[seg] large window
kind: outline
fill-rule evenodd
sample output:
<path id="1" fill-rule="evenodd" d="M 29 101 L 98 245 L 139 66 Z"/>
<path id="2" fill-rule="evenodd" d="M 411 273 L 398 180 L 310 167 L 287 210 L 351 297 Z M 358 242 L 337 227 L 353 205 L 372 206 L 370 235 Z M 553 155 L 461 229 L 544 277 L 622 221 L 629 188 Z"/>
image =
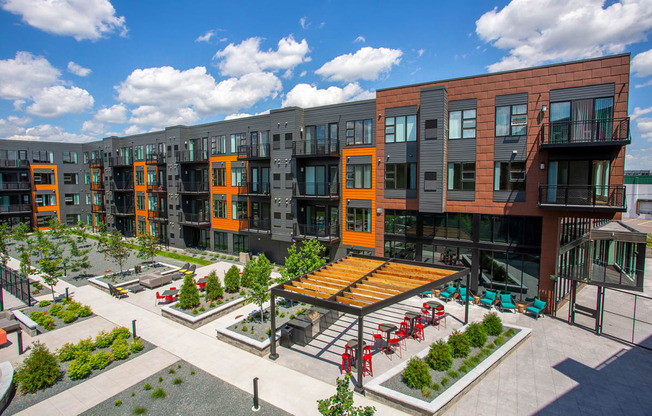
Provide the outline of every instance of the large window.
<path id="1" fill-rule="evenodd" d="M 227 218 L 227 205 L 226 201 L 222 200 L 214 200 L 213 209 L 213 216 L 216 218 Z"/>
<path id="2" fill-rule="evenodd" d="M 62 159 L 63 163 L 72 164 L 76 164 L 78 160 L 77 156 L 77 152 L 63 152 Z"/>
<path id="3" fill-rule="evenodd" d="M 137 161 L 141 161 L 145 160 L 144 149 L 142 145 L 139 145 L 134 147 L 134 160 Z"/>
<path id="4" fill-rule="evenodd" d="M 516 190 L 521 191 L 525 191 L 526 169 L 526 164 L 523 160 L 522 162 L 495 162 L 494 183 L 494 191 L 511 191 Z"/>
<path id="5" fill-rule="evenodd" d="M 490 215 L 482 214 L 480 220 L 479 237 L 480 241 L 484 241 L 500 243 L 505 243 L 513 246 L 518 245 L 524 245 L 536 247 L 541 247 L 541 242 L 542 222 L 540 217 L 509 216 L 499 215 Z"/>
<path id="6" fill-rule="evenodd" d="M 247 203 L 243 201 L 232 201 L 232 219 L 237 220 L 246 220 L 247 218 Z"/>
<path id="7" fill-rule="evenodd" d="M 135 180 L 136 185 L 144 185 L 144 171 L 140 170 L 138 171 L 136 171 L 136 175 Z"/>
<path id="8" fill-rule="evenodd" d="M 138 234 L 141 235 L 145 235 L 146 233 L 146 222 L 143 220 L 138 220 L 137 222 Z"/>
<path id="9" fill-rule="evenodd" d="M 70 185 L 73 184 L 78 184 L 79 182 L 78 173 L 64 173 L 63 178 L 64 184 Z"/>
<path id="10" fill-rule="evenodd" d="M 226 135 L 221 135 L 217 136 L 211 136 L 211 154 L 214 155 L 223 154 L 227 153 L 227 146 Z"/>
<path id="11" fill-rule="evenodd" d="M 529 255 L 517 253 L 513 253 L 490 251 L 480 251 L 480 284 L 488 289 L 499 290 L 505 292 L 510 292 L 518 301 L 529 300 L 538 295 L 540 260 L 538 256 Z"/>
<path id="12" fill-rule="evenodd" d="M 80 198 L 79 194 L 65 194 L 64 197 L 65 205 L 79 205 L 80 203 Z"/>
<path id="13" fill-rule="evenodd" d="M 411 242 L 393 241 L 385 241 L 384 255 L 391 258 L 411 260 L 415 260 L 416 256 L 416 244 Z"/>
<path id="14" fill-rule="evenodd" d="M 449 139 L 472 138 L 476 138 L 476 110 L 453 111 L 449 112 Z"/>
<path id="15" fill-rule="evenodd" d="M 346 121 L 346 139 L 347 145 L 372 144 L 372 119 L 365 119 L 367 120 Z M 337 132 L 336 125 L 330 125 L 335 127 L 334 132 L 331 127 L 330 137 L 332 139 L 337 137 Z"/>
<path id="16" fill-rule="evenodd" d="M 231 148 L 231 153 L 239 153 L 240 149 L 240 145 L 241 146 L 246 144 L 246 133 L 238 133 L 236 134 L 231 134 L 230 136 Z"/>
<path id="17" fill-rule="evenodd" d="M 136 197 L 137 209 L 140 210 L 145 210 L 145 198 L 143 195 L 139 195 Z"/>
<path id="18" fill-rule="evenodd" d="M 213 170 L 212 185 L 215 186 L 226 186 L 226 168 L 214 168 Z"/>
<path id="19" fill-rule="evenodd" d="M 416 141 L 417 137 L 417 119 L 416 115 L 409 116 L 387 117 L 385 120 L 385 142 L 387 143 L 412 141 Z"/>
<path id="20" fill-rule="evenodd" d="M 346 227 L 347 230 L 350 231 L 371 232 L 371 209 L 367 208 L 347 208 Z"/>
<path id="21" fill-rule="evenodd" d="M 496 107 L 496 119 L 495 132 L 496 136 L 505 136 L 526 135 L 527 119 L 527 105 L 525 104 L 520 105 L 504 106 Z"/>
<path id="22" fill-rule="evenodd" d="M 385 211 L 385 233 L 390 234 L 394 234 L 417 237 L 417 219 L 418 211 L 393 210 L 389 209 Z"/>
<path id="23" fill-rule="evenodd" d="M 32 154 L 32 161 L 36 163 L 54 163 L 53 152 L 43 151 L 33 151 Z"/>
<path id="24" fill-rule="evenodd" d="M 54 185 L 55 183 L 55 178 L 54 174 L 50 173 L 34 173 L 33 177 L 35 186 L 36 185 Z"/>
<path id="25" fill-rule="evenodd" d="M 385 167 L 385 189 L 388 190 L 394 189 L 405 190 L 411 190 L 416 189 L 417 176 L 416 167 L 416 163 L 409 163 L 405 164 L 387 164 Z"/>
<path id="26" fill-rule="evenodd" d="M 245 186 L 247 177 L 246 168 L 244 167 L 234 167 L 232 168 L 231 169 L 231 186 L 235 187 L 238 186 Z"/>
<path id="27" fill-rule="evenodd" d="M 246 235 L 240 235 L 234 234 L 233 236 L 234 248 L 233 247 L 234 253 L 244 252 L 248 252 L 248 236 Z"/>
<path id="28" fill-rule="evenodd" d="M 220 251 L 224 252 L 228 251 L 228 234 L 225 232 L 214 231 L 214 239 L 213 247 L 215 251 Z"/>
<path id="29" fill-rule="evenodd" d="M 358 189 L 371 189 L 372 185 L 372 168 L 371 164 L 347 164 L 346 180 L 347 188 Z"/>
<path id="30" fill-rule="evenodd" d="M 453 162 L 448 164 L 448 181 L 447 190 L 456 190 L 475 191 L 475 162 Z"/>
<path id="31" fill-rule="evenodd" d="M 552 143 L 603 141 L 611 141 L 613 134 L 613 97 L 589 99 L 550 103 L 550 139 Z"/>
<path id="32" fill-rule="evenodd" d="M 46 194 L 42 195 L 37 195 L 35 196 L 35 200 L 36 206 L 42 207 L 45 206 L 56 206 L 56 195 L 54 194 Z"/>

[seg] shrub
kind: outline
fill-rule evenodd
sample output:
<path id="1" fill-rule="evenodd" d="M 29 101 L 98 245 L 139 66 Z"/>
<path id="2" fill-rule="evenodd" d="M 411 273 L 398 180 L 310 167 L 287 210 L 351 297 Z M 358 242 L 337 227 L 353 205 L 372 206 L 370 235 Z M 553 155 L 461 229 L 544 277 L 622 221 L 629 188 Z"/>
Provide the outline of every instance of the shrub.
<path id="1" fill-rule="evenodd" d="M 175 370 L 172 368 L 170 368 L 168 372 L 168 374 L 175 374 Z"/>
<path id="2" fill-rule="evenodd" d="M 71 361 L 66 371 L 68 374 L 71 380 L 75 380 L 82 379 L 86 377 L 90 374 L 91 370 L 91 364 L 84 359 L 76 358 L 75 360 Z"/>
<path id="3" fill-rule="evenodd" d="M 515 331 L 513 328 L 511 328 L 505 332 L 504 335 L 506 337 L 510 338 L 514 336 L 516 332 Z"/>
<path id="4" fill-rule="evenodd" d="M 136 338 L 129 344 L 131 352 L 133 353 L 137 353 L 143 350 L 144 348 L 143 342 L 140 338 Z"/>
<path id="5" fill-rule="evenodd" d="M 39 307 L 44 308 L 50 305 L 51 303 L 51 302 L 47 300 L 42 300 L 44 301 L 40 301 L 38 304 Z"/>
<path id="6" fill-rule="evenodd" d="M 487 334 L 493 336 L 497 336 L 501 334 L 503 329 L 502 323 L 500 317 L 495 313 L 489 313 L 484 316 L 483 321 L 483 325 Z"/>
<path id="7" fill-rule="evenodd" d="M 204 312 L 206 310 L 205 307 L 201 306 L 198 310 L 200 311 L 198 312 Z"/>
<path id="8" fill-rule="evenodd" d="M 90 336 L 89 338 L 80 340 L 77 344 L 76 347 L 78 353 L 90 353 L 95 350 L 95 345 L 92 338 Z"/>
<path id="9" fill-rule="evenodd" d="M 184 278 L 184 282 L 181 287 L 179 297 L 179 303 L 183 309 L 188 309 L 193 308 L 199 305 L 199 293 L 196 285 L 192 275 L 186 275 Z"/>
<path id="10" fill-rule="evenodd" d="M 138 406 L 133 409 L 133 413 L 137 415 L 143 414 L 147 412 L 147 410 L 146 408 L 141 406 Z"/>
<path id="11" fill-rule="evenodd" d="M 76 314 L 82 307 L 83 306 L 79 303 L 73 300 L 68 300 L 70 301 L 64 301 L 64 304 L 66 304 L 66 309 Z"/>
<path id="12" fill-rule="evenodd" d="M 193 369 L 190 373 L 191 375 L 195 375 L 195 371 Z"/>
<path id="13" fill-rule="evenodd" d="M 95 344 L 97 348 L 106 348 L 110 346 L 112 344 L 113 340 L 112 334 L 105 331 L 100 331 L 97 335 L 95 339 Z"/>
<path id="14" fill-rule="evenodd" d="M 128 328 L 124 327 L 117 327 L 113 329 L 111 333 L 113 343 L 117 338 L 125 339 L 129 338 L 131 334 Z"/>
<path id="15" fill-rule="evenodd" d="M 459 372 L 464 374 L 465 373 L 469 370 L 468 369 L 466 365 L 463 365 L 458 368 Z"/>
<path id="16" fill-rule="evenodd" d="M 54 316 L 59 316 L 59 314 L 65 309 L 59 304 L 52 304 L 49 309 L 49 313 Z"/>
<path id="17" fill-rule="evenodd" d="M 178 385 L 182 383 L 183 382 L 181 378 L 176 378 L 173 380 L 173 384 Z"/>
<path id="18" fill-rule="evenodd" d="M 116 400 L 114 404 L 116 407 L 120 407 L 122 405 L 122 401 L 118 400 Z"/>
<path id="19" fill-rule="evenodd" d="M 253 282 L 254 276 L 255 261 L 250 261 L 245 264 L 242 272 L 240 286 L 246 288 L 250 288 Z"/>
<path id="20" fill-rule="evenodd" d="M 54 320 L 51 316 L 42 312 L 36 311 L 30 312 L 30 318 L 38 324 L 45 328 L 47 331 L 54 329 L 55 325 Z"/>
<path id="21" fill-rule="evenodd" d="M 78 318 L 76 313 L 72 311 L 67 310 L 59 313 L 59 317 L 67 324 L 73 322 Z"/>
<path id="22" fill-rule="evenodd" d="M 432 344 L 429 353 L 425 359 L 428 365 L 435 370 L 439 371 L 443 371 L 447 370 L 451 367 L 453 363 L 453 359 L 451 353 L 451 348 L 447 343 L 440 339 L 435 343 Z"/>
<path id="23" fill-rule="evenodd" d="M 80 317 L 87 317 L 91 315 L 92 313 L 92 311 L 90 307 L 88 306 L 83 306 L 78 310 L 77 315 Z"/>
<path id="24" fill-rule="evenodd" d="M 224 289 L 219 279 L 215 270 L 214 270 L 209 273 L 207 282 L 206 283 L 206 299 L 210 301 L 216 300 L 222 297 L 224 292 Z"/>
<path id="25" fill-rule="evenodd" d="M 145 383 L 143 387 L 144 390 L 147 391 L 151 390 L 152 388 L 151 384 L 149 383 Z"/>
<path id="26" fill-rule="evenodd" d="M 441 386 L 444 387 L 448 384 L 449 380 L 447 377 L 444 377 L 441 381 Z"/>
<path id="27" fill-rule="evenodd" d="M 239 270 L 234 264 L 227 272 L 224 279 L 224 283 L 226 292 L 231 293 L 237 293 L 240 286 L 240 277 Z"/>
<path id="28" fill-rule="evenodd" d="M 155 399 L 161 398 L 165 398 L 166 394 L 164 390 L 161 388 L 157 388 L 156 390 L 151 393 L 151 397 Z"/>
<path id="29" fill-rule="evenodd" d="M 467 338 L 469 342 L 472 347 L 481 348 L 486 343 L 488 338 L 484 326 L 476 322 L 469 324 L 465 332 Z"/>
<path id="30" fill-rule="evenodd" d="M 423 361 L 416 357 L 412 357 L 403 373 L 403 379 L 409 387 L 419 389 L 429 386 L 431 382 L 431 376 L 427 364 Z"/>
<path id="31" fill-rule="evenodd" d="M 430 391 L 429 387 L 425 386 L 422 389 L 422 395 L 425 397 L 430 397 Z"/>
<path id="32" fill-rule="evenodd" d="M 15 371 L 14 380 L 22 393 L 32 393 L 50 386 L 58 379 L 61 373 L 58 361 L 56 356 L 48 350 L 46 346 L 37 340 L 32 346 L 30 355 L 26 358 L 21 366 Z"/>
<path id="33" fill-rule="evenodd" d="M 117 360 L 122 360 L 128 358 L 129 354 L 129 348 L 125 339 L 119 337 L 112 345 L 112 353 L 113 357 Z"/>
<path id="34" fill-rule="evenodd" d="M 112 359 L 111 354 L 106 351 L 100 351 L 91 355 L 89 361 L 90 367 L 95 370 L 100 370 L 104 368 L 109 365 Z"/>
<path id="35" fill-rule="evenodd" d="M 59 359 L 64 362 L 69 361 L 74 359 L 77 351 L 77 349 L 75 345 L 71 343 L 66 343 L 57 351 Z"/>
<path id="36" fill-rule="evenodd" d="M 246 332 L 248 330 L 246 326 L 243 325 L 242 330 L 244 332 Z"/>
<path id="37" fill-rule="evenodd" d="M 460 377 L 458 372 L 454 370 L 449 370 L 451 371 L 448 371 L 447 375 L 453 379 Z"/>
<path id="38" fill-rule="evenodd" d="M 163 377 L 159 377 L 158 380 L 159 384 L 160 383 L 163 381 Z"/>
<path id="39" fill-rule="evenodd" d="M 497 337 L 496 338 L 494 341 L 495 345 L 498 346 L 499 346 L 505 343 L 505 338 L 501 335 Z"/>
<path id="40" fill-rule="evenodd" d="M 460 333 L 459 331 L 455 330 L 450 335 L 448 340 L 448 344 L 451 349 L 451 353 L 452 357 L 457 358 L 463 358 L 467 356 L 470 351 L 470 347 L 469 342 L 466 337 L 464 333 Z"/>
<path id="41" fill-rule="evenodd" d="M 193 315 L 197 315 L 199 312 L 195 307 L 192 312 Z"/>
<path id="42" fill-rule="evenodd" d="M 435 383 L 430 387 L 434 390 L 438 392 L 440 389 L 441 391 L 441 385 L 439 383 Z"/>
<path id="43" fill-rule="evenodd" d="M 214 308 L 216 306 L 215 303 L 211 302 L 209 305 L 209 308 Z"/>

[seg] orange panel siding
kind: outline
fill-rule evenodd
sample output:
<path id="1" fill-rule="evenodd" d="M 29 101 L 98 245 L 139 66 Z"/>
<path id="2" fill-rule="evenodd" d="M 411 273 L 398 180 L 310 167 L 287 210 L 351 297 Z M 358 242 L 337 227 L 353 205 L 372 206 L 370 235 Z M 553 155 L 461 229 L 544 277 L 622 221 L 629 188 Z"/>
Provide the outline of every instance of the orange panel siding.
<path id="1" fill-rule="evenodd" d="M 220 230 L 239 231 L 241 221 L 232 219 L 232 206 L 233 196 L 238 194 L 240 187 L 235 187 L 231 186 L 231 163 L 237 161 L 237 155 L 229 155 L 227 156 L 218 156 L 210 158 L 211 165 L 210 163 L 211 205 L 213 210 L 213 195 L 226 195 L 227 213 L 227 218 L 214 218 L 211 211 L 211 228 Z M 213 186 L 213 162 L 226 162 L 225 165 L 226 172 L 225 176 L 226 186 Z"/>
<path id="2" fill-rule="evenodd" d="M 34 213 L 33 216 L 34 225 L 36 225 L 36 214 L 42 212 L 49 212 L 56 211 L 57 219 L 61 222 L 62 220 L 60 216 L 59 198 L 62 196 L 58 188 L 59 182 L 57 167 L 55 164 L 31 164 L 30 167 L 31 180 L 33 185 L 32 190 L 32 201 Z M 34 185 L 34 169 L 42 169 L 53 170 L 55 185 Z M 36 191 L 55 191 L 56 194 L 54 206 L 40 207 L 36 207 L 35 195 Z M 49 227 L 38 227 L 41 229 L 46 229 Z"/>
<path id="3" fill-rule="evenodd" d="M 342 243 L 349 245 L 373 248 L 375 245 L 375 228 L 376 216 L 375 212 L 376 206 L 376 169 L 374 161 L 376 156 L 376 149 L 372 147 L 366 147 L 362 148 L 355 148 L 343 149 L 342 154 L 342 166 L 343 172 L 341 176 L 343 178 L 342 193 Z M 348 156 L 365 156 L 372 155 L 372 168 L 371 189 L 348 189 L 346 186 L 346 161 Z M 349 199 L 372 200 L 370 232 L 346 231 L 346 201 Z"/>
<path id="4" fill-rule="evenodd" d="M 135 191 L 134 200 L 136 217 L 134 227 L 135 225 L 135 229 L 136 235 L 141 235 L 138 231 L 138 217 L 144 217 L 146 225 L 145 228 L 146 233 L 148 232 L 149 228 L 147 217 L 148 200 L 147 189 L 147 166 L 145 161 L 134 161 L 134 171 L 133 175 L 134 181 L 134 193 Z M 144 181 L 145 185 L 136 185 L 136 167 L 144 167 Z M 137 192 L 143 192 L 145 195 L 145 209 L 140 211 L 137 207 Z"/>

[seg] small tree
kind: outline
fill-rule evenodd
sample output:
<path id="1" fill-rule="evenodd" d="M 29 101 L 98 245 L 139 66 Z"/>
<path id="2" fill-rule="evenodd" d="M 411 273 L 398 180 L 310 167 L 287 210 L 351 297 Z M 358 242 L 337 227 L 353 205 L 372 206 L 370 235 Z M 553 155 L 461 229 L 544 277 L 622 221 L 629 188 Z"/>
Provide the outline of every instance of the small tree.
<path id="1" fill-rule="evenodd" d="M 252 281 L 254 277 L 252 266 L 254 265 L 254 261 L 250 261 L 246 263 L 240 276 L 240 285 L 245 288 L 251 287 Z"/>
<path id="2" fill-rule="evenodd" d="M 0 264 L 5 267 L 9 259 L 7 244 L 11 236 L 8 226 L 5 224 L 0 224 Z"/>
<path id="3" fill-rule="evenodd" d="M 87 224 L 82 221 L 79 221 L 76 225 L 71 231 L 73 234 L 77 236 L 77 243 L 80 244 L 85 244 L 88 233 L 87 230 Z"/>
<path id="4" fill-rule="evenodd" d="M 159 241 L 158 237 L 148 234 L 146 234 L 137 236 L 137 242 L 140 247 L 138 253 L 135 255 L 139 258 L 144 260 L 148 260 L 153 263 L 155 257 L 159 250 Z"/>
<path id="5" fill-rule="evenodd" d="M 119 266 L 121 276 L 123 272 L 123 267 L 131 253 L 129 246 L 128 248 L 122 234 L 118 231 L 115 232 L 111 233 L 106 241 L 106 246 L 103 251 L 105 259 L 114 261 Z"/>
<path id="6" fill-rule="evenodd" d="M 84 249 L 80 249 L 76 242 L 72 239 L 69 240 L 70 246 L 70 256 L 71 262 L 70 267 L 71 271 L 76 272 L 82 272 L 82 274 L 85 274 L 87 269 L 91 267 L 89 260 L 89 256 L 90 248 Z"/>
<path id="7" fill-rule="evenodd" d="M 61 269 L 62 258 L 54 258 L 46 257 L 41 259 L 39 263 L 43 278 L 45 282 L 50 288 L 52 291 L 53 302 L 55 302 L 54 290 L 54 286 L 58 283 L 59 278 L 63 275 L 64 271 L 65 270 Z"/>
<path id="8" fill-rule="evenodd" d="M 331 416 L 371 416 L 375 414 L 376 408 L 370 406 L 364 407 L 360 406 L 354 407 L 353 391 L 349 389 L 350 374 L 346 374 L 344 379 L 337 378 L 336 383 L 337 383 L 336 394 L 326 399 L 318 400 L 318 410 L 322 415 Z"/>
<path id="9" fill-rule="evenodd" d="M 21 366 L 17 369 L 14 379 L 22 393 L 32 393 L 50 386 L 60 377 L 61 373 L 56 355 L 50 352 L 46 346 L 37 340 L 32 346 L 30 355 L 25 360 Z"/>
<path id="10" fill-rule="evenodd" d="M 281 275 L 280 281 L 284 281 L 298 277 L 310 272 L 322 266 L 326 261 L 320 256 L 324 253 L 325 248 L 317 239 L 305 241 L 299 251 L 294 243 L 288 250 L 288 255 L 285 259 L 285 266 L 278 268 Z"/>
<path id="11" fill-rule="evenodd" d="M 263 304 L 270 298 L 270 294 L 269 289 L 273 282 L 271 278 L 271 273 L 273 266 L 269 261 L 264 254 L 260 254 L 257 259 L 250 261 L 247 265 L 251 264 L 251 277 L 250 286 L 246 288 L 246 290 L 244 298 L 246 302 L 255 303 L 260 309 L 261 322 L 264 322 Z"/>
<path id="12" fill-rule="evenodd" d="M 21 242 L 26 241 L 29 234 L 31 230 L 28 224 L 23 222 L 21 222 L 12 228 L 12 237 L 17 243 Z"/>
<path id="13" fill-rule="evenodd" d="M 19 247 L 20 254 L 19 255 L 20 263 L 20 267 L 19 274 L 25 279 L 29 278 L 30 274 L 32 273 L 31 260 L 30 252 L 29 252 L 27 244 L 24 244 Z"/>
<path id="14" fill-rule="evenodd" d="M 59 239 L 65 237 L 68 233 L 68 229 L 67 224 L 60 222 L 56 217 L 52 217 L 48 222 L 48 226 L 50 230 L 50 233 L 53 239 Z"/>
<path id="15" fill-rule="evenodd" d="M 238 291 L 240 287 L 240 273 L 238 268 L 233 264 L 230 269 L 226 272 L 225 276 L 224 281 L 225 290 L 229 293 L 234 293 Z"/>
<path id="16" fill-rule="evenodd" d="M 208 274 L 208 279 L 206 283 L 206 300 L 211 301 L 217 300 L 223 296 L 224 288 L 223 288 L 215 270 L 213 270 Z"/>
<path id="17" fill-rule="evenodd" d="M 181 287 L 180 292 L 179 299 L 179 303 L 183 309 L 189 309 L 195 307 L 199 305 L 199 293 L 192 275 L 186 275 L 184 278 L 184 282 Z"/>

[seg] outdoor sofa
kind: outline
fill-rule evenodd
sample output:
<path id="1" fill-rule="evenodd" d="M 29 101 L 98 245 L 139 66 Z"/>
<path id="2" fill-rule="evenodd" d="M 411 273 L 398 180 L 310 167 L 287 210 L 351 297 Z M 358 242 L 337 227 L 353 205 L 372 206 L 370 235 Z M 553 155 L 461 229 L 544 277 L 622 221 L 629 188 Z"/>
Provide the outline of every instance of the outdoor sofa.
<path id="1" fill-rule="evenodd" d="M 147 274 L 139 278 L 139 284 L 148 288 L 151 289 L 165 285 L 172 281 L 172 276 L 169 274 L 165 275 L 155 274 Z"/>
<path id="2" fill-rule="evenodd" d="M 0 329 L 1 329 L 8 333 L 13 332 L 18 330 L 20 326 L 18 321 L 15 318 L 13 312 L 9 311 L 2 311 L 0 314 Z"/>

